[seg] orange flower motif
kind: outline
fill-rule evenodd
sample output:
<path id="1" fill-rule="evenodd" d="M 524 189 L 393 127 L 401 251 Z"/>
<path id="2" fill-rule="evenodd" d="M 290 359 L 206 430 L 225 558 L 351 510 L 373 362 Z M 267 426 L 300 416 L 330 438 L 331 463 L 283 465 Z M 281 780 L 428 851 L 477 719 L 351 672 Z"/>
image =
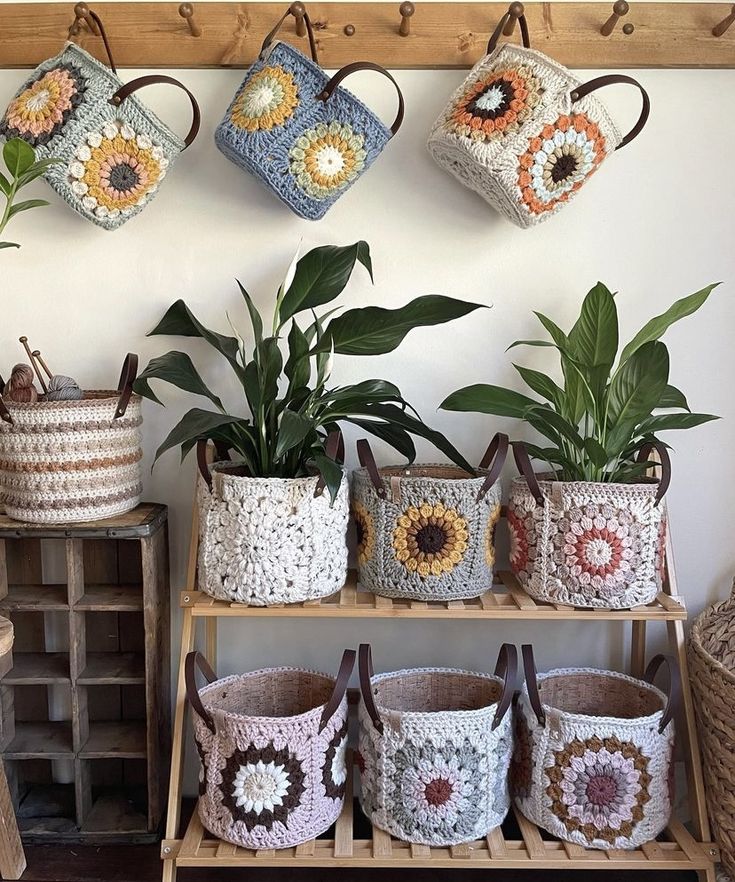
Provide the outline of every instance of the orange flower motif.
<path id="1" fill-rule="evenodd" d="M 22 138 L 35 147 L 45 145 L 60 132 L 82 100 L 86 87 L 86 82 L 80 71 L 71 64 L 62 64 L 41 74 L 22 91 L 9 105 L 4 118 L 0 124 L 0 134 L 9 139 L 16 137 Z"/>

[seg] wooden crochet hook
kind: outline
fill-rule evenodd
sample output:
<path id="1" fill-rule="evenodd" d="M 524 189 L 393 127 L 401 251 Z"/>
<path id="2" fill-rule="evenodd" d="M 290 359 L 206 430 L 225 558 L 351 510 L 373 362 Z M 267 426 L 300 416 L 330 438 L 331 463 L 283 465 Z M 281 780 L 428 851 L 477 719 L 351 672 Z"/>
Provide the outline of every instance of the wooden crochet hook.
<path id="1" fill-rule="evenodd" d="M 19 340 L 23 346 L 29 358 L 30 363 L 43 389 L 44 393 L 48 393 L 48 388 L 32 352 L 28 344 L 28 338 L 25 336 L 21 336 Z"/>

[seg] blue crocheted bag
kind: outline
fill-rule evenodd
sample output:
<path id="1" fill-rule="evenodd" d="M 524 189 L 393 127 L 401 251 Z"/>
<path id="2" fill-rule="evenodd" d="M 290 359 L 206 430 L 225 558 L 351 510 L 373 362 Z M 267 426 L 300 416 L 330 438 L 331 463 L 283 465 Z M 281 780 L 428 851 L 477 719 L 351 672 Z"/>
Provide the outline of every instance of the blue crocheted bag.
<path id="1" fill-rule="evenodd" d="M 272 40 L 291 10 L 288 10 L 265 40 L 257 61 L 252 65 L 215 133 L 215 142 L 220 151 L 235 164 L 251 173 L 301 217 L 314 220 L 322 218 L 330 207 L 371 165 L 402 124 L 404 109 L 403 97 L 395 80 L 384 68 L 369 62 L 359 62 L 344 67 L 330 79 L 318 64 L 316 47 L 308 15 L 304 16 L 309 35 L 313 62 L 289 44 Z M 389 78 L 398 92 L 399 106 L 395 121 L 390 129 L 364 104 L 338 83 L 357 70 L 374 70 Z"/>
<path id="2" fill-rule="evenodd" d="M 142 210 L 154 195 L 173 161 L 194 139 L 198 131 L 200 118 L 198 105 L 192 94 L 174 78 L 160 75 L 144 76 L 124 84 L 117 74 L 103 26 L 96 14 L 90 11 L 104 41 L 110 63 L 109 68 L 73 43 L 67 43 L 59 55 L 40 64 L 27 79 L 9 105 L 0 121 L 0 137 L 22 138 L 34 147 L 39 159 L 55 158 L 62 161 L 46 170 L 44 177 L 51 187 L 80 215 L 106 229 L 115 229 Z M 183 141 L 132 93 L 153 83 L 173 84 L 184 90 L 191 101 L 193 116 L 191 130 Z"/>

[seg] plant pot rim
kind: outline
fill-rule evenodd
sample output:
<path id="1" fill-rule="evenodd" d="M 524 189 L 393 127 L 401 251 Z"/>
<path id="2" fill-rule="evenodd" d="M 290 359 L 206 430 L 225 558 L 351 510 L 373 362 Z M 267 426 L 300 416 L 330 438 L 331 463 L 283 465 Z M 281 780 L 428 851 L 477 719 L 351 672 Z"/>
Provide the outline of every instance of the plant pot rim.
<path id="1" fill-rule="evenodd" d="M 567 486 L 571 485 L 595 488 L 599 487 L 608 488 L 633 488 L 640 487 L 653 488 L 658 486 L 660 482 L 659 477 L 646 477 L 633 482 L 610 482 L 594 481 L 572 480 L 557 480 L 552 473 L 536 473 L 536 479 L 540 485 L 562 484 Z M 513 478 L 513 483 L 522 483 L 528 487 L 527 479 L 522 475 L 518 475 Z"/>
<path id="2" fill-rule="evenodd" d="M 397 477 L 403 480 L 431 480 L 444 481 L 448 480 L 483 481 L 488 473 L 488 469 L 477 467 L 474 476 L 458 466 L 448 463 L 415 463 L 407 465 L 390 465 L 378 467 L 378 471 L 381 477 Z M 353 470 L 353 476 L 371 480 L 367 468 L 361 467 Z M 420 472 L 434 471 L 444 472 L 449 474 L 423 474 Z"/>
<path id="3" fill-rule="evenodd" d="M 283 483 L 312 482 L 320 479 L 318 474 L 287 478 L 275 476 L 269 477 L 255 476 L 243 474 L 232 474 L 232 470 L 240 468 L 246 468 L 244 461 L 225 461 L 212 462 L 209 467 L 213 476 L 218 475 L 253 482 L 279 482 Z M 343 480 L 347 471 L 344 465 L 338 464 L 343 474 Z"/>

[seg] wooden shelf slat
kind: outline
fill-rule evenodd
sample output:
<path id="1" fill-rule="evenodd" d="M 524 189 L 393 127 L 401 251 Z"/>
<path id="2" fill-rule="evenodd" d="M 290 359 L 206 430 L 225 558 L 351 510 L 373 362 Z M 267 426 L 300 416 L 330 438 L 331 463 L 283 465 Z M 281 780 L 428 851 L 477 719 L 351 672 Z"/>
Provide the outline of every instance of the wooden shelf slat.
<path id="1" fill-rule="evenodd" d="M 78 684 L 85 685 L 139 684 L 145 682 L 145 659 L 143 653 L 88 652 L 86 657 L 87 663 L 85 668 L 77 679 Z"/>
<path id="2" fill-rule="evenodd" d="M 11 584 L 8 588 L 8 595 L 0 599 L 0 609 L 6 610 L 31 611 L 44 611 L 65 610 L 69 608 L 67 592 L 67 586 L 63 584 L 50 584 L 46 585 L 36 584 Z"/>
<path id="3" fill-rule="evenodd" d="M 146 725 L 144 721 L 91 721 L 89 725 L 89 736 L 79 754 L 80 758 L 85 759 L 110 758 L 145 758 L 147 754 L 146 747 Z"/>
<path id="4" fill-rule="evenodd" d="M 3 685 L 38 685 L 66 683 L 70 683 L 69 654 L 64 652 L 33 652 L 13 651 L 13 667 L 2 679 Z"/>
<path id="5" fill-rule="evenodd" d="M 138 611 L 143 609 L 143 590 L 141 585 L 85 585 L 84 592 L 73 608 L 78 611 L 98 611 L 103 612 L 126 611 Z"/>
<path id="6" fill-rule="evenodd" d="M 65 721 L 52 721 L 30 722 L 15 721 L 15 735 L 3 749 L 3 759 L 17 760 L 41 758 L 48 759 L 67 759 L 73 756 L 73 748 L 71 722 Z"/>
<path id="7" fill-rule="evenodd" d="M 14 520 L 0 513 L 0 539 L 26 538 L 144 538 L 153 534 L 167 518 L 167 506 L 155 503 L 142 503 L 129 512 L 102 520 L 72 524 L 33 524 Z M 54 40 L 54 22 L 60 23 L 62 17 L 68 19 L 67 32 L 73 18 L 68 13 L 68 6 L 64 3 L 49 3 L 45 11 L 52 17 L 38 28 L 42 21 L 36 18 L 36 13 L 43 14 L 39 6 L 36 11 L 23 8 L 25 4 L 14 4 L 14 10 L 0 8 L 0 68 L 19 66 L 8 62 L 7 53 L 11 35 L 7 29 L 19 21 L 21 30 L 25 35 L 22 41 L 28 46 L 34 31 L 43 33 L 46 39 Z M 66 36 L 50 53 L 40 55 L 38 62 L 59 53 Z M 27 66 L 35 66 L 36 62 L 29 62 Z M 120 4 L 120 11 L 124 11 L 124 4 Z"/>

